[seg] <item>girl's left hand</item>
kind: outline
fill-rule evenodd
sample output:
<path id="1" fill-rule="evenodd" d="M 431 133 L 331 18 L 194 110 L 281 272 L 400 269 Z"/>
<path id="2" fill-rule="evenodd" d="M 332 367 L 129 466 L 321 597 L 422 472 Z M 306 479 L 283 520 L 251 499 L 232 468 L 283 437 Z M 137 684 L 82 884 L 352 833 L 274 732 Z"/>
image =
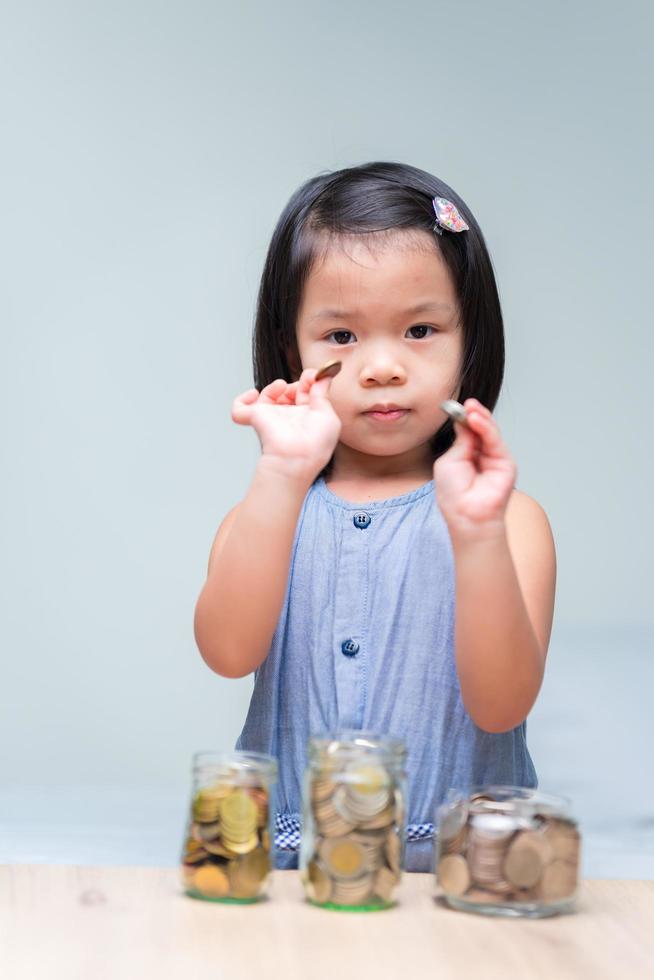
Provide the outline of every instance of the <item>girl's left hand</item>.
<path id="1" fill-rule="evenodd" d="M 516 480 L 517 468 L 501 438 L 497 425 L 490 411 L 476 399 L 470 398 L 464 401 L 469 427 L 455 422 L 456 439 L 451 448 L 434 462 L 434 478 L 437 501 L 452 534 L 477 535 L 503 528 L 505 511 Z"/>

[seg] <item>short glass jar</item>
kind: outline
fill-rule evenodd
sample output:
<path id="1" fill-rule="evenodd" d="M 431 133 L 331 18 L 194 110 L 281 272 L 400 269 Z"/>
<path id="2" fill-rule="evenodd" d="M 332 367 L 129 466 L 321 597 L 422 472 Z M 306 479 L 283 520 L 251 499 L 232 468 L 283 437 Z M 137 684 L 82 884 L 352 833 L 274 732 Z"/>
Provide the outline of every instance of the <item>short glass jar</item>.
<path id="1" fill-rule="evenodd" d="M 272 817 L 274 810 L 272 795 L 277 776 L 277 761 L 272 757 L 257 752 L 198 752 L 193 757 L 192 799 L 181 863 L 183 885 L 187 896 L 217 902 L 252 903 L 262 898 L 265 893 L 271 868 Z"/>
<path id="2" fill-rule="evenodd" d="M 569 801 L 563 797 L 546 794 L 534 789 L 506 786 L 492 786 L 475 790 L 468 794 L 452 790 L 437 812 L 437 842 L 435 852 L 435 869 L 438 895 L 452 908 L 492 915 L 542 917 L 570 910 L 576 896 L 579 874 L 580 836 L 577 823 L 571 815 Z"/>
<path id="3" fill-rule="evenodd" d="M 404 857 L 404 837 L 406 782 L 405 764 L 406 750 L 402 740 L 377 733 L 364 731 L 343 731 L 332 735 L 312 738 L 309 743 L 309 757 L 303 785 L 303 812 L 300 863 L 301 878 L 309 901 L 322 907 L 342 910 L 367 911 L 389 908 L 395 903 L 395 893 L 400 880 Z"/>

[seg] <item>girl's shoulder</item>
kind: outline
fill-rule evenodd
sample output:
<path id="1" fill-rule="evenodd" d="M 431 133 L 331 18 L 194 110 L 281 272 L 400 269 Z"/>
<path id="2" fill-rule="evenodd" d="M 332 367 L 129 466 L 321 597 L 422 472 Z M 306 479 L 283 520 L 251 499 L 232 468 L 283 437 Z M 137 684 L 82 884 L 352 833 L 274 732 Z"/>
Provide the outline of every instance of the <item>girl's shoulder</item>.
<path id="1" fill-rule="evenodd" d="M 514 488 L 508 502 L 506 513 L 507 529 L 511 528 L 516 531 L 524 530 L 528 528 L 540 528 L 543 532 L 546 528 L 551 530 L 548 518 L 544 509 L 535 499 L 524 492 Z"/>
<path id="2" fill-rule="evenodd" d="M 554 541 L 552 529 L 547 515 L 543 507 L 532 497 L 522 491 L 514 489 L 508 501 L 505 517 L 506 530 L 509 546 L 515 562 L 518 558 L 529 559 L 540 556 L 543 562 L 553 565 L 555 560 Z"/>

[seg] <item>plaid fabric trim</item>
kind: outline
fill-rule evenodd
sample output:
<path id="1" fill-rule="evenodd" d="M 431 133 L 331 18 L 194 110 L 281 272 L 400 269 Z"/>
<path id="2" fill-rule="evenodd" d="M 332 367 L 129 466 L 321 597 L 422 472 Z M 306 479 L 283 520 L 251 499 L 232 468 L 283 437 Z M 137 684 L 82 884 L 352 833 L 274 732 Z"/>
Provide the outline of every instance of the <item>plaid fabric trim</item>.
<path id="1" fill-rule="evenodd" d="M 300 849 L 301 833 L 300 819 L 283 814 L 278 813 L 275 820 L 276 829 L 275 840 L 275 846 L 278 850 L 289 851 L 296 851 Z M 430 823 L 408 824 L 405 840 L 409 842 L 427 839 L 434 836 L 434 825 Z"/>

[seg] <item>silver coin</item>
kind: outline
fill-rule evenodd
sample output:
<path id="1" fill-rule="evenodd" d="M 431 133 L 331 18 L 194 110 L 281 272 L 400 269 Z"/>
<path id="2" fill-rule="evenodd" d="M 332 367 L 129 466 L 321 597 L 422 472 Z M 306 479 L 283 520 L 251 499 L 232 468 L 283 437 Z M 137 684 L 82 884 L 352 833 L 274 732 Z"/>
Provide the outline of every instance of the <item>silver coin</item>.
<path id="1" fill-rule="evenodd" d="M 466 410 L 463 405 L 455 400 L 447 400 L 442 402 L 440 407 L 449 417 L 460 424 L 467 425 L 468 423 Z"/>

